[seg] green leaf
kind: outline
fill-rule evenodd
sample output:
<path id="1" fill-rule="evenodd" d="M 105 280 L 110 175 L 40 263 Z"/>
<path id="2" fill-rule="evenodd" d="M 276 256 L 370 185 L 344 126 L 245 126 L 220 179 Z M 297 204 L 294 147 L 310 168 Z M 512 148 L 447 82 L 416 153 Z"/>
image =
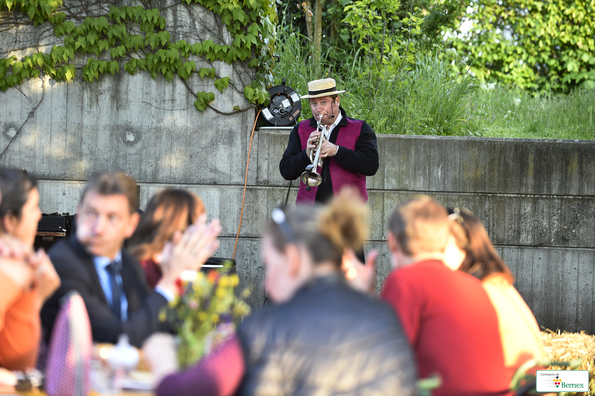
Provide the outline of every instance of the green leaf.
<path id="1" fill-rule="evenodd" d="M 108 63 L 108 69 L 111 74 L 114 75 L 120 71 L 119 64 L 117 61 L 113 60 Z"/>
<path id="2" fill-rule="evenodd" d="M 70 34 L 75 30 L 75 26 L 73 22 L 71 21 L 67 21 L 62 24 L 62 25 L 64 28 L 66 34 Z"/>
<path id="3" fill-rule="evenodd" d="M 97 39 L 96 35 L 92 34 L 88 34 L 86 39 L 88 44 L 93 45 L 94 45 L 97 40 Z"/>
<path id="4" fill-rule="evenodd" d="M 103 74 L 104 73 L 107 71 L 108 66 L 108 62 L 106 61 L 98 61 L 97 63 L 98 65 L 97 70 L 99 70 L 99 72 Z"/>
<path id="5" fill-rule="evenodd" d="M 206 93 L 207 92 L 198 92 L 197 95 L 197 99 L 194 104 L 196 108 L 200 111 L 204 111 L 210 102 L 214 101 L 215 97 L 214 93 L 210 92 Z"/>
<path id="6" fill-rule="evenodd" d="M 228 87 L 229 83 L 230 77 L 223 77 L 225 78 L 218 79 L 214 81 L 214 84 L 217 89 L 221 92 L 223 93 L 223 90 Z"/>
<path id="7" fill-rule="evenodd" d="M 200 68 L 199 71 L 199 76 L 203 79 L 208 76 L 212 78 L 216 77 L 215 76 L 215 69 L 213 68 Z"/>
<path id="8" fill-rule="evenodd" d="M 199 56 L 201 55 L 202 51 L 202 44 L 198 42 L 194 44 L 193 44 L 191 48 L 191 51 L 194 55 Z"/>
<path id="9" fill-rule="evenodd" d="M 193 61 L 186 61 L 183 66 L 186 71 L 187 75 L 191 75 L 189 74 L 196 70 L 196 63 Z"/>
<path id="10" fill-rule="evenodd" d="M 109 43 L 105 40 L 99 40 L 97 44 L 98 44 L 98 48 L 100 52 L 102 52 L 109 49 Z M 111 50 L 110 53 L 111 55 Z"/>
<path id="11" fill-rule="evenodd" d="M 206 109 L 207 105 L 208 104 L 203 104 L 198 98 L 194 103 L 196 109 L 202 112 L 203 111 Z"/>
<path id="12" fill-rule="evenodd" d="M 157 34 L 150 32 L 146 34 L 145 41 L 145 46 L 148 45 L 150 45 L 152 49 L 155 49 L 158 43 L 158 39 Z"/>
<path id="13" fill-rule="evenodd" d="M 134 58 L 129 61 L 130 62 L 125 63 L 124 67 L 127 72 L 132 75 L 133 75 L 136 73 L 137 69 L 137 59 Z"/>
<path id="14" fill-rule="evenodd" d="M 76 69 L 75 65 L 65 65 L 67 66 L 63 66 L 66 68 L 65 73 L 65 77 L 67 81 L 71 81 L 74 79 L 75 75 Z"/>
<path id="15" fill-rule="evenodd" d="M 79 49 L 80 47 L 83 51 L 85 49 L 87 44 L 86 39 L 85 37 L 81 36 L 80 36 L 75 43 L 75 49 Z"/>
<path id="16" fill-rule="evenodd" d="M 33 55 L 33 61 L 39 66 L 37 67 L 42 67 L 44 63 L 44 60 L 43 53 L 38 53 Z"/>
<path id="17" fill-rule="evenodd" d="M 36 13 L 36 9 L 34 5 L 30 5 L 28 9 L 27 13 L 30 19 L 33 21 Z"/>
<path id="18" fill-rule="evenodd" d="M 209 51 L 213 48 L 213 43 L 211 39 L 204 41 L 202 44 L 202 49 L 205 53 Z"/>
<path id="19" fill-rule="evenodd" d="M 63 24 L 58 24 L 60 25 L 56 25 L 54 29 L 54 34 L 58 37 L 64 35 L 66 32 L 65 28 Z"/>
<path id="20" fill-rule="evenodd" d="M 22 71 L 23 67 L 23 63 L 21 62 L 15 62 L 12 66 L 12 70 L 13 74 L 18 74 Z"/>

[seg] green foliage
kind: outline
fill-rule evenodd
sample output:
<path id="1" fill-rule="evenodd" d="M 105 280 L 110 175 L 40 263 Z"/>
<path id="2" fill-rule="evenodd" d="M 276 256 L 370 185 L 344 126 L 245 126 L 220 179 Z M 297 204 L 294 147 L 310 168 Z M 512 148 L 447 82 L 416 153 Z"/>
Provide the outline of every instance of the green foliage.
<path id="1" fill-rule="evenodd" d="M 220 45 L 208 40 L 191 44 L 183 40 L 172 42 L 170 33 L 165 29 L 166 21 L 158 9 L 146 9 L 142 6 L 130 7 L 111 7 L 108 15 L 94 18 L 88 17 L 78 27 L 71 21 L 66 21 L 66 14 L 57 11 L 62 4 L 62 0 L 0 0 L 0 10 L 19 11 L 28 15 L 35 25 L 47 22 L 52 23 L 56 37 L 63 37 L 64 46 L 53 46 L 49 53 L 37 53 L 18 60 L 15 56 L 0 60 L 0 88 L 4 91 L 30 78 L 38 77 L 43 72 L 58 81 L 73 81 L 76 69 L 73 63 L 75 55 L 91 55 L 82 69 L 82 78 L 91 83 L 107 73 L 114 75 L 120 72 L 120 65 L 124 64 L 124 70 L 132 75 L 140 71 L 148 72 L 154 80 L 160 75 L 170 82 L 176 75 L 185 81 L 194 72 L 202 78 L 209 77 L 220 92 L 230 85 L 230 77 L 217 77 L 214 68 L 202 68 L 196 72 L 196 62 L 189 56 L 204 57 L 208 62 L 221 61 L 228 63 L 245 62 L 256 70 L 255 77 L 244 96 L 253 104 L 264 104 L 269 100 L 266 88 L 272 81 L 272 72 L 276 14 L 274 6 L 270 0 L 246 0 L 239 2 L 232 0 L 183 0 L 189 5 L 193 3 L 200 4 L 219 16 L 233 40 L 232 45 Z M 212 92 L 198 92 L 195 107 L 202 111 L 215 99 Z M 132 34 L 130 26 L 136 24 L 142 34 Z"/>
<path id="2" fill-rule="evenodd" d="M 455 47 L 468 58 L 472 70 L 481 80 L 500 82 L 536 92 L 566 92 L 575 87 L 595 88 L 595 3 L 591 0 L 558 0 L 547 2 L 536 0 L 480 0 L 473 3 L 473 11 L 470 16 L 474 21 L 474 25 L 467 36 L 454 40 Z"/>
<path id="3" fill-rule="evenodd" d="M 476 128 L 466 120 L 466 112 L 469 105 L 469 96 L 477 88 L 470 76 L 459 75 L 453 78 L 449 65 L 432 56 L 419 56 L 411 71 L 402 72 L 398 75 L 383 75 L 384 86 L 377 91 L 373 99 L 373 106 L 369 106 L 366 92 L 361 90 L 358 79 L 350 80 L 347 88 L 351 95 L 346 96 L 341 103 L 351 117 L 366 120 L 377 133 L 449 135 L 473 135 Z"/>
<path id="4" fill-rule="evenodd" d="M 496 137 L 576 139 L 595 139 L 595 96 L 592 90 L 577 90 L 568 95 L 563 95 L 551 93 L 535 97 L 521 89 L 511 89 L 494 84 L 482 85 L 480 90 L 477 81 L 467 73 L 455 51 L 447 51 L 436 56 L 418 55 L 409 70 L 403 70 L 397 74 L 382 74 L 381 88 L 373 92 L 372 99 L 368 99 L 370 92 L 367 81 L 358 77 L 363 62 L 350 64 L 340 73 L 332 75 L 347 93 L 341 95 L 341 105 L 350 117 L 366 120 L 378 134 L 448 135 Z M 296 33 L 287 35 L 276 44 L 280 59 L 274 71 L 275 82 L 280 85 L 282 77 L 287 79 L 287 84 L 301 94 L 307 92 L 307 82 L 317 77 L 313 65 L 307 60 L 311 58 L 311 47 L 302 35 Z M 339 54 L 330 47 L 320 58 L 324 68 L 328 70 L 333 59 Z M 302 118 L 311 118 L 311 109 L 305 100 L 302 109 Z M 453 69 L 452 62 L 459 66 L 460 73 Z"/>
<path id="5" fill-rule="evenodd" d="M 484 85 L 470 97 L 466 117 L 477 129 L 477 135 L 495 137 L 567 139 L 595 140 L 595 96 L 593 90 L 577 89 L 567 95 L 557 94 L 533 95 L 526 91 L 501 86 L 494 84 Z"/>
<path id="6" fill-rule="evenodd" d="M 319 70 L 317 77 L 324 77 L 320 73 L 330 70 L 339 72 L 348 65 L 352 65 L 355 58 L 363 55 L 358 42 L 362 37 L 361 26 L 365 24 L 372 30 L 382 31 L 386 25 L 385 46 L 390 49 L 391 43 L 404 47 L 403 38 L 410 44 L 412 50 L 436 53 L 444 49 L 443 33 L 445 29 L 451 29 L 457 26 L 470 0 L 388 0 L 374 1 L 364 0 L 356 3 L 350 0 L 325 1 L 322 15 L 323 33 L 323 51 L 332 52 L 334 57 L 326 58 L 327 66 Z M 299 33 L 302 37 L 307 37 L 305 13 L 301 3 L 285 2 L 278 10 L 280 25 L 277 35 L 278 39 L 285 40 L 290 34 Z M 369 47 L 380 52 L 382 40 L 377 39 Z M 408 27 L 418 28 L 409 35 Z M 361 10 L 362 19 L 353 12 Z M 312 45 L 306 38 L 305 44 Z M 350 23 L 343 22 L 347 17 Z M 376 20 L 380 21 L 377 23 L 369 23 Z M 363 37 L 367 41 L 367 33 Z M 381 17 L 383 12 L 386 18 Z M 421 34 L 416 34 L 418 29 Z"/>
<path id="7" fill-rule="evenodd" d="M 53 17 L 52 15 L 57 8 L 62 5 L 62 0 L 4 0 L 0 2 L 0 11 L 8 10 L 9 11 L 13 11 L 18 10 L 24 14 L 28 15 L 31 21 L 36 25 L 41 24 Z"/>
<path id="8" fill-rule="evenodd" d="M 399 20 L 396 14 L 400 5 L 400 0 L 358 0 L 345 8 L 346 14 L 344 21 L 350 26 L 357 39 L 358 48 L 354 58 L 353 66 L 357 65 L 358 74 L 353 77 L 363 80 L 362 84 L 358 83 L 360 91 L 367 92 L 368 108 L 382 84 L 387 82 L 387 79 L 393 79 L 395 74 L 399 74 L 404 68 L 414 62 L 415 46 L 412 38 L 420 34 L 420 25 L 423 20 L 409 13 L 408 17 Z M 346 73 L 353 74 L 353 70 Z"/>
<path id="9" fill-rule="evenodd" d="M 194 104 L 196 108 L 200 111 L 204 111 L 210 102 L 214 101 L 215 97 L 214 93 L 210 92 L 206 93 L 207 92 L 198 92 L 197 95 L 197 99 Z"/>
<path id="10" fill-rule="evenodd" d="M 421 51 L 433 53 L 443 50 L 445 46 L 443 36 L 444 30 L 451 30 L 459 26 L 461 18 L 465 15 L 466 9 L 470 2 L 469 0 L 402 0 L 400 9 L 397 14 L 399 19 L 406 18 L 409 12 L 424 19 L 421 25 L 421 34 L 415 37 L 416 45 Z"/>

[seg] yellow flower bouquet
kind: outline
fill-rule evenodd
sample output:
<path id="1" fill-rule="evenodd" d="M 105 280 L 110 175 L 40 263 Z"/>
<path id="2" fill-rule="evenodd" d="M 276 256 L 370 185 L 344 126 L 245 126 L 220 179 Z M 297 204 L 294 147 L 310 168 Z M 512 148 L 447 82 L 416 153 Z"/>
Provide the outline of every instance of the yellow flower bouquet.
<path id="1" fill-rule="evenodd" d="M 181 281 L 180 286 L 182 290 L 179 297 L 170 303 L 170 308 L 163 313 L 162 319 L 169 321 L 177 332 L 179 341 L 177 351 L 178 364 L 181 369 L 188 367 L 194 364 L 235 331 L 242 318 L 250 313 L 250 308 L 244 300 L 236 296 L 235 290 L 239 283 L 238 274 L 228 274 L 225 269 L 220 271 L 212 270 L 206 274 L 199 271 L 193 281 Z M 245 292 L 243 297 L 247 297 Z"/>

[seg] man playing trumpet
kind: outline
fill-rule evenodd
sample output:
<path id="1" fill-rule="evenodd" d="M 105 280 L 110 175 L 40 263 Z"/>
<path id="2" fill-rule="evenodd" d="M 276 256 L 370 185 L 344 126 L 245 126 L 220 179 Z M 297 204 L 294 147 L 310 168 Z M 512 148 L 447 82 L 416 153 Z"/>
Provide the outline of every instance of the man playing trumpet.
<path id="1" fill-rule="evenodd" d="M 348 118 L 340 104 L 339 94 L 346 91 L 337 91 L 335 80 L 331 78 L 308 82 L 308 94 L 300 98 L 309 99 L 313 117 L 308 120 L 302 121 L 294 127 L 290 135 L 288 144 L 279 165 L 281 175 L 287 180 L 293 180 L 299 177 L 305 172 L 308 165 L 312 164 L 318 150 L 322 163 L 322 167 L 312 167 L 315 172 L 320 175 L 319 185 L 307 185 L 301 182 L 297 197 L 297 202 L 325 202 L 347 185 L 355 187 L 367 202 L 366 176 L 372 176 L 377 172 L 379 164 L 376 135 L 365 121 Z M 323 139 L 321 146 L 318 139 Z"/>

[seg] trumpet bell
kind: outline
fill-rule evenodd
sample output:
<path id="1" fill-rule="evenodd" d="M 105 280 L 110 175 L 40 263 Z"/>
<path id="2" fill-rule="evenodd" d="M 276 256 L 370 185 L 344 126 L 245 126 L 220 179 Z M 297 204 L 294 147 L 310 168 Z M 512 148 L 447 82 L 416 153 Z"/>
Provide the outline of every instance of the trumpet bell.
<path id="1" fill-rule="evenodd" d="M 305 170 L 301 175 L 300 178 L 301 182 L 305 184 L 307 188 L 308 187 L 315 187 L 320 185 L 322 181 L 322 179 L 320 175 L 314 171 L 309 170 Z"/>

